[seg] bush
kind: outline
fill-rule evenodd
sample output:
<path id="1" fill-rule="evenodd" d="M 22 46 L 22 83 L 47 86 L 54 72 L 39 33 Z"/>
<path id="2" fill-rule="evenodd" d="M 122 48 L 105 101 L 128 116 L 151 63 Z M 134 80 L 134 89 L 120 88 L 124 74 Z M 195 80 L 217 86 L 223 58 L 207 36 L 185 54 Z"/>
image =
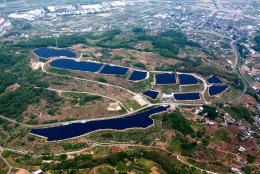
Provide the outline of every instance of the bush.
<path id="1" fill-rule="evenodd" d="M 91 101 L 102 98 L 100 96 L 90 95 L 86 95 L 82 97 L 81 97 L 79 101 L 79 105 L 83 105 L 88 102 Z"/>
<path id="2" fill-rule="evenodd" d="M 24 87 L 21 87 L 16 90 L 12 92 L 5 94 L 0 97 L 0 114 L 2 114 L 10 118 L 19 118 L 23 112 L 27 109 L 29 105 L 34 103 L 38 103 L 40 98 L 41 89 L 37 89 Z"/>
<path id="3" fill-rule="evenodd" d="M 32 141 L 31 142 L 35 140 L 35 137 L 33 136 L 28 136 L 28 141 Z"/>
<path id="4" fill-rule="evenodd" d="M 253 121 L 253 116 L 252 112 L 248 110 L 249 109 L 242 105 L 232 105 L 232 106 L 226 109 L 234 118 L 239 119 L 245 119 L 248 123 L 253 124 L 254 120 Z"/>
<path id="5" fill-rule="evenodd" d="M 50 111 L 51 114 L 54 114 L 54 110 L 52 110 L 49 108 L 54 108 L 62 102 L 62 99 L 55 92 L 39 88 L 27 87 L 23 87 L 23 86 L 12 92 L 7 93 L 1 96 L 0 97 L 0 114 L 2 114 L 9 118 L 18 119 L 20 118 L 22 113 L 27 109 L 29 105 L 39 103 L 39 102 L 41 98 L 46 99 L 48 103 L 47 105 L 48 113 Z"/>
<path id="6" fill-rule="evenodd" d="M 71 143 L 65 143 L 63 144 L 62 145 L 63 149 L 66 150 L 76 150 L 81 149 L 87 147 L 87 144 L 85 143 L 69 144 Z"/>
<path id="7" fill-rule="evenodd" d="M 96 80 L 103 83 L 106 83 L 108 81 L 105 79 L 106 78 L 100 77 Z"/>
<path id="8" fill-rule="evenodd" d="M 56 38 L 54 37 L 50 37 L 52 38 L 37 38 L 31 39 L 31 40 L 27 42 L 28 41 L 18 41 L 18 42 L 14 44 L 14 46 L 22 48 L 32 48 L 43 47 L 56 46 Z M 82 43 L 82 44 L 86 43 L 86 40 L 87 34 L 78 34 L 80 35 L 75 34 L 73 35 L 64 35 L 60 37 L 57 39 L 59 48 L 60 47 L 67 47 L 71 46 L 75 44 L 79 44 Z"/>
<path id="9" fill-rule="evenodd" d="M 254 163 L 254 162 L 256 159 L 256 157 L 250 154 L 247 154 L 247 159 L 248 163 Z"/>
<path id="10" fill-rule="evenodd" d="M 222 129 L 221 129 L 217 131 L 216 132 L 214 136 L 217 140 L 219 140 L 223 141 L 227 143 L 231 142 L 231 138 L 230 137 L 226 131 Z"/>
<path id="11" fill-rule="evenodd" d="M 60 160 L 62 161 L 66 160 L 67 156 L 66 154 L 61 154 L 59 157 Z"/>
<path id="12" fill-rule="evenodd" d="M 246 166 L 247 167 L 242 168 L 242 171 L 246 174 L 251 174 L 252 173 L 252 169 L 250 167 Z"/>
<path id="13" fill-rule="evenodd" d="M 187 166 L 181 163 L 170 159 L 163 154 L 156 151 L 144 151 L 143 153 L 143 157 L 149 160 L 151 160 L 157 163 L 162 166 L 163 169 L 169 174 L 191 174 L 195 172 L 191 170 Z"/>
<path id="14" fill-rule="evenodd" d="M 18 50 L 16 49 L 15 49 L 10 46 L 3 46 L 3 48 L 0 48 L 0 93 L 3 93 L 7 87 L 17 82 L 21 85 L 31 86 L 48 87 L 48 85 L 45 81 L 41 80 L 43 75 L 40 71 L 32 71 L 30 67 L 29 66 L 29 56 L 24 53 L 16 54 L 12 53 Z M 24 51 L 27 53 L 27 50 Z"/>
<path id="15" fill-rule="evenodd" d="M 168 113 L 163 115 L 162 119 L 163 123 L 163 126 L 169 129 L 175 129 L 185 135 L 191 135 L 192 137 L 196 136 L 196 132 L 192 129 L 191 124 L 191 122 L 184 117 L 181 113 L 177 112 L 171 112 L 173 113 Z"/>
<path id="16" fill-rule="evenodd" d="M 154 69 L 157 71 L 176 71 L 176 69 L 175 65 L 161 65 L 163 66 L 158 66 Z"/>
<path id="17" fill-rule="evenodd" d="M 133 66 L 138 67 L 144 69 L 146 68 L 146 65 L 142 63 L 134 63 Z"/>
<path id="18" fill-rule="evenodd" d="M 260 52 L 260 35 L 256 35 L 254 39 L 255 45 L 254 44 L 253 49 L 256 49 L 254 50 Z"/>
<path id="19" fill-rule="evenodd" d="M 11 155 L 11 151 L 5 150 L 4 150 L 1 155 L 2 155 L 3 158 L 7 158 Z"/>
<path id="20" fill-rule="evenodd" d="M 208 137 L 206 137 L 202 139 L 202 143 L 206 146 L 208 146 L 210 142 L 210 138 Z"/>
<path id="21" fill-rule="evenodd" d="M 207 117 L 213 120 L 215 120 L 218 115 L 217 109 L 215 107 L 207 105 L 204 105 L 203 108 L 203 110 L 201 114 L 207 114 Z"/>
<path id="22" fill-rule="evenodd" d="M 132 29 L 133 33 L 144 33 L 146 31 L 142 28 L 134 28 Z"/>
<path id="23" fill-rule="evenodd" d="M 119 153 L 112 155 L 108 157 L 108 161 L 112 166 L 116 166 L 119 162 L 124 161 L 122 160 L 128 157 L 128 154 L 124 152 L 119 152 Z"/>

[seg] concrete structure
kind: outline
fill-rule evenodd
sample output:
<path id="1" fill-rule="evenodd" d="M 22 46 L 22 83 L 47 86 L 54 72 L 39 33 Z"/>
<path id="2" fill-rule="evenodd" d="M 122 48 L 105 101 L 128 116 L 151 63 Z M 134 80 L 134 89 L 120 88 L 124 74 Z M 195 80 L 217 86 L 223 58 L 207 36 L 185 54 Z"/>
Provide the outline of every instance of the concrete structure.
<path id="1" fill-rule="evenodd" d="M 175 101 L 174 100 L 173 93 L 167 94 L 168 93 L 163 93 L 161 100 L 163 103 L 167 103 Z"/>
<path id="2" fill-rule="evenodd" d="M 117 111 L 121 110 L 121 107 L 119 103 L 115 102 L 116 103 L 109 103 L 109 106 L 107 108 L 108 111 Z"/>
<path id="3" fill-rule="evenodd" d="M 245 150 L 245 148 L 241 146 L 237 149 L 241 152 L 244 152 Z"/>

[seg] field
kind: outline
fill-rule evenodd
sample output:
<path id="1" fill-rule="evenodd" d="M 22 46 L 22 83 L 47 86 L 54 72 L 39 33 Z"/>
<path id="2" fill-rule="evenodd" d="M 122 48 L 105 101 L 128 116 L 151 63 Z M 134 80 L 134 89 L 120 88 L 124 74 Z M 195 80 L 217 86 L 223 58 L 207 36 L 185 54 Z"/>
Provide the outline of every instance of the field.
<path id="1" fill-rule="evenodd" d="M 121 114 L 125 113 L 123 109 L 118 111 L 108 111 L 107 107 L 109 106 L 109 103 L 114 103 L 115 101 L 110 99 L 99 97 L 101 96 L 90 95 L 83 93 L 78 93 L 69 92 L 65 93 L 61 93 L 62 101 L 61 107 L 60 105 L 55 112 L 51 110 L 46 110 L 46 105 L 49 105 L 45 100 L 41 100 L 39 104 L 35 105 L 30 105 L 26 111 L 23 114 L 26 120 L 29 119 L 28 123 L 32 123 L 37 120 L 37 124 L 56 122 L 68 121 L 86 119 L 98 118 L 103 117 L 107 117 Z"/>
<path id="2" fill-rule="evenodd" d="M 7 158 L 8 162 L 14 166 L 31 170 L 36 170 L 40 167 L 49 172 L 52 173 L 55 171 L 65 170 L 67 174 L 67 172 L 72 171 L 82 173 L 92 173 L 93 171 L 101 174 L 106 173 L 113 173 L 113 171 L 123 172 L 123 171 L 143 173 L 151 172 L 155 172 L 166 173 L 167 171 L 164 171 L 161 166 L 168 166 L 167 170 L 170 172 L 176 171 L 180 172 L 182 171 L 187 172 L 193 174 L 199 172 L 194 169 L 190 172 L 188 171 L 189 167 L 180 163 L 180 162 L 164 153 L 160 153 L 160 151 L 156 150 L 151 150 L 135 147 L 126 148 L 123 146 L 112 147 L 108 146 L 104 147 L 98 145 L 95 149 L 107 150 L 107 152 L 103 152 L 103 156 L 98 157 L 94 157 L 96 154 L 91 154 L 86 151 L 77 155 L 43 156 L 44 157 L 33 158 L 29 155 L 19 155 L 15 153 L 9 152 Z M 73 166 L 78 165 L 80 161 L 82 166 L 77 169 L 66 169 L 58 164 L 62 162 Z M 84 161 L 90 161 L 93 160 L 97 161 L 91 164 L 87 163 L 81 163 Z M 162 160 L 164 159 L 169 162 L 169 160 L 171 161 L 169 165 Z M 155 159 L 155 155 L 158 155 L 159 159 Z M 150 151 L 152 155 L 148 155 L 149 151 Z M 169 168 L 170 166 L 175 168 Z"/>
<path id="3" fill-rule="evenodd" d="M 122 103 L 122 104 L 126 109 L 131 110 L 132 107 L 133 109 L 133 104 L 131 103 L 136 103 L 137 107 L 138 107 L 138 103 L 134 100 L 134 94 L 124 89 L 109 85 L 108 87 L 106 84 L 101 84 L 97 82 L 93 81 L 87 81 L 83 79 L 84 80 L 70 78 L 57 77 L 50 77 L 52 78 L 48 78 L 44 79 L 50 84 L 50 87 L 59 90 L 73 91 L 84 92 L 89 92 L 89 93 L 103 96 L 117 100 Z M 58 78 L 58 84 L 57 82 L 57 78 Z"/>

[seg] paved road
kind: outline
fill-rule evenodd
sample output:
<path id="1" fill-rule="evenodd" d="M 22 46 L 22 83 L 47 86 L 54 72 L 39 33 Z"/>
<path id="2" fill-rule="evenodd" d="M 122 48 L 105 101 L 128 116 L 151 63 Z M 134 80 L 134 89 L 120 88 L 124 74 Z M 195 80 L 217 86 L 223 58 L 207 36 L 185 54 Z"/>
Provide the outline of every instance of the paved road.
<path id="1" fill-rule="evenodd" d="M 89 121 L 102 120 L 118 118 L 125 116 L 127 116 L 131 114 L 135 113 L 152 106 L 167 105 L 176 105 L 172 108 L 176 108 L 178 106 L 191 106 L 195 107 L 197 106 L 201 106 L 204 104 L 196 104 L 176 103 L 158 103 L 154 104 L 150 104 L 137 110 L 133 111 L 130 112 L 125 114 L 108 117 L 101 118 L 85 119 L 70 121 L 61 122 L 46 124 L 40 124 L 34 125 L 22 123 L 10 118 L 3 115 L 0 115 L 0 118 L 14 124 L 17 124 L 23 127 L 30 129 L 37 128 L 52 127 L 69 124 L 74 123 L 85 122 Z"/>
<path id="2" fill-rule="evenodd" d="M 117 118 L 131 114 L 152 106 L 159 105 L 165 105 L 169 104 L 175 106 L 172 108 L 176 108 L 178 106 L 200 106 L 204 104 L 198 104 L 178 103 L 172 103 L 174 102 L 168 103 L 161 103 L 151 104 L 149 101 L 147 105 L 139 109 L 134 111 L 130 111 L 119 101 L 113 98 L 107 96 L 101 95 L 95 93 L 78 91 L 73 91 L 63 90 L 51 88 L 46 88 L 46 89 L 58 92 L 64 92 L 83 93 L 97 95 L 114 100 L 121 104 L 128 112 L 127 114 L 103 118 L 87 119 L 78 120 L 72 121 L 63 122 L 47 124 L 37 125 L 31 125 L 18 122 L 15 120 L 10 118 L 3 115 L 0 115 L 0 119 L 1 118 L 12 123 L 28 128 L 35 128 L 50 127 L 57 126 L 65 124 L 69 124 L 77 122 L 83 122 L 97 120 L 102 120 L 106 119 Z M 56 76 L 68 77 L 74 79 L 93 82 L 108 86 L 111 86 L 125 90 L 130 93 L 134 95 L 137 95 L 137 93 L 131 91 L 125 88 L 118 86 L 100 82 L 92 80 L 88 80 L 83 78 L 79 78 L 65 75 L 62 75 L 54 73 L 49 72 L 44 69 L 44 64 L 42 64 L 41 67 L 42 71 L 48 74 L 50 74 Z M 197 74 L 193 73 L 188 73 L 193 75 L 197 78 L 200 79 L 203 83 L 203 91 L 201 91 L 204 103 L 208 103 L 205 98 L 204 95 L 207 89 L 207 84 L 205 79 Z"/>
<path id="3" fill-rule="evenodd" d="M 236 47 L 236 41 L 234 40 L 233 39 L 230 43 L 231 47 L 235 57 L 234 56 L 235 60 L 232 66 L 232 69 L 235 70 L 238 65 L 238 62 L 239 58 L 238 53 Z"/>
<path id="4" fill-rule="evenodd" d="M 236 47 L 236 41 L 233 40 L 231 43 L 231 47 L 235 56 L 235 62 L 233 68 L 234 72 L 236 72 L 239 77 L 240 77 L 243 82 L 244 86 L 243 93 L 246 93 L 247 89 L 249 88 L 257 94 L 258 94 L 256 90 L 251 86 L 250 82 L 246 79 L 241 71 L 241 70 L 240 66 L 241 67 L 239 55 L 238 51 Z"/>
<path id="5" fill-rule="evenodd" d="M 52 126 L 56 126 L 58 125 L 71 123 L 76 122 L 89 121 L 91 120 L 80 120 L 68 122 L 61 123 L 57 123 L 42 125 L 30 125 L 21 123 L 14 120 L 6 117 L 0 114 L 0 118 L 4 119 L 12 123 L 21 125 L 22 126 L 28 128 L 36 128 Z M 69 78 L 72 78 L 80 80 L 95 82 L 103 85 L 107 85 L 119 88 L 126 90 L 132 94 L 135 95 L 137 94 L 125 88 L 113 85 L 86 79 L 73 77 L 69 76 Z M 196 74 L 192 73 L 194 76 L 202 81 L 204 86 L 203 89 L 202 94 L 204 102 L 207 103 L 207 102 L 204 96 L 208 86 L 205 80 L 200 76 Z M 167 104 L 179 105 L 194 106 L 198 106 L 198 104 L 194 104 L 176 103 L 159 103 L 157 104 L 149 104 L 147 107 L 154 105 Z M 192 165 L 182 160 L 177 156 L 175 155 L 178 160 L 190 166 L 198 169 L 204 172 L 215 174 L 215 173 L 210 171 L 204 170 L 195 166 Z M 236 56 L 236 59 L 234 67 L 237 67 L 234 69 L 237 69 L 238 59 L 237 50 L 236 52 L 235 45 L 234 47 L 235 42 L 232 42 L 232 47 Z M 63 76 L 68 77 L 68 76 L 56 74 L 51 73 L 47 71 L 42 66 L 42 70 L 46 73 L 59 76 Z M 13 167 L 9 165 L 5 159 L 0 156 L 8 166 L 9 168 L 9 174 Z M 77 93 L 77 91 L 66 91 L 49 88 L 47 89 L 52 90 L 66 92 L 73 92 Z M 130 146 L 138 146 L 147 147 L 149 146 L 147 146 L 132 144 L 125 144 L 122 145 Z M 78 151 L 66 153 L 67 154 L 73 154 L 82 152 L 84 149 L 80 151 Z M 110 146 L 114 144 L 102 144 L 98 143 L 95 146 L 105 145 Z M 112 98 L 105 96 L 103 96 L 103 97 L 112 99 L 120 103 L 120 102 Z M 111 118 L 121 117 L 125 115 L 123 115 L 112 117 L 108 117 Z M 146 107 L 142 108 L 138 109 L 140 110 L 134 111 L 136 112 L 145 108 Z M 164 149 L 158 148 L 160 149 L 169 152 L 167 153 L 172 153 Z M 159 149 L 156 147 L 150 146 L 148 147 L 154 148 L 155 148 Z M 18 152 L 22 153 L 20 151 L 12 150 L 18 153 Z M 90 93 L 88 92 L 78 92 L 81 93 Z M 107 118 L 101 118 L 104 119 L 109 119 Z M 117 145 L 121 145 L 123 144 L 116 144 Z M 98 120 L 96 119 L 91 119 L 94 120 Z M 95 94 L 93 95 L 97 95 L 99 94 Z"/>
<path id="6" fill-rule="evenodd" d="M 200 75 L 193 73 L 189 73 L 191 74 L 202 81 L 203 83 L 203 91 L 201 92 L 203 100 L 205 103 L 205 104 L 209 104 L 210 103 L 206 100 L 205 95 L 205 94 L 207 91 L 208 86 L 206 80 L 202 77 Z M 188 72 L 187 74 L 189 74 Z"/>
<path id="7" fill-rule="evenodd" d="M 83 81 L 92 82 L 107 86 L 110 86 L 124 90 L 125 90 L 130 93 L 134 96 L 138 94 L 130 90 L 120 86 L 110 84 L 97 81 L 93 80 L 91 80 L 83 78 L 74 77 L 69 75 L 63 75 L 55 73 L 52 73 L 46 70 L 45 70 L 44 66 L 48 64 L 51 60 L 52 61 L 56 59 L 52 59 L 50 60 L 46 62 L 45 62 L 43 66 L 41 66 L 41 68 L 44 73 L 56 76 L 65 77 L 69 78 Z"/>
<path id="8" fill-rule="evenodd" d="M 215 35 L 223 38 L 227 38 L 227 39 L 231 40 L 230 44 L 235 57 L 234 56 L 235 60 L 232 66 L 233 71 L 239 76 L 242 81 L 244 85 L 243 93 L 238 97 L 235 99 L 239 99 L 243 94 L 245 94 L 248 88 L 252 89 L 257 95 L 256 89 L 255 91 L 254 87 L 253 89 L 250 83 L 243 75 L 240 70 L 240 65 L 241 67 L 239 55 L 238 51 L 236 47 L 236 42 L 237 41 L 233 40 L 233 38 L 226 36 L 225 36 L 221 34 L 210 31 L 196 31 L 202 33 L 207 33 Z"/>

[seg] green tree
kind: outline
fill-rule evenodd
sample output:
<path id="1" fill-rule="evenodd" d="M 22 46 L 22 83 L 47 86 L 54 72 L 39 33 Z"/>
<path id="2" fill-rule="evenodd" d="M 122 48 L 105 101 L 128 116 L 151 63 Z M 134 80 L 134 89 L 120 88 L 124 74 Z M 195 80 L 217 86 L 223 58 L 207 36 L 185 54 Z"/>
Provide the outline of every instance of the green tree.
<path id="1" fill-rule="evenodd" d="M 162 118 L 163 126 L 167 128 L 174 129 L 175 129 L 185 135 L 189 135 L 188 134 L 194 137 L 195 135 L 196 137 L 196 133 L 191 126 L 191 122 L 183 116 L 180 112 L 176 111 L 175 112 L 169 113 L 164 114 Z"/>

